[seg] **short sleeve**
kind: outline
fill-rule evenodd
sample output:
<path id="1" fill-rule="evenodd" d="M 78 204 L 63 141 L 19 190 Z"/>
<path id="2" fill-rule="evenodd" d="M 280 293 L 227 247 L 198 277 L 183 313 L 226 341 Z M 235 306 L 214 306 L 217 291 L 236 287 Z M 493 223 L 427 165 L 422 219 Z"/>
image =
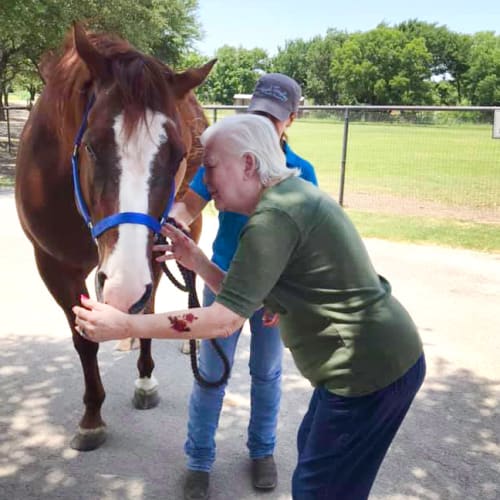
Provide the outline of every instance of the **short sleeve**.
<path id="1" fill-rule="evenodd" d="M 205 167 L 201 166 L 197 171 L 194 177 L 190 183 L 189 186 L 196 194 L 203 198 L 207 201 L 211 201 L 211 196 L 206 185 L 204 180 L 205 172 Z"/>
<path id="2" fill-rule="evenodd" d="M 261 305 L 280 279 L 299 243 L 300 237 L 299 229 L 289 215 L 280 210 L 270 209 L 251 216 L 241 235 L 238 247 L 216 301 L 243 317 L 250 317 Z"/>
<path id="3" fill-rule="evenodd" d="M 310 163 L 305 160 L 302 159 L 302 161 L 299 166 L 299 167 L 301 171 L 300 177 L 318 187 L 318 183 L 316 175 L 313 167 Z"/>
<path id="4" fill-rule="evenodd" d="M 286 158 L 287 166 L 290 168 L 298 168 L 300 171 L 300 177 L 318 187 L 318 183 L 315 171 L 313 165 L 295 153 L 286 141 L 283 145 L 284 151 Z"/>

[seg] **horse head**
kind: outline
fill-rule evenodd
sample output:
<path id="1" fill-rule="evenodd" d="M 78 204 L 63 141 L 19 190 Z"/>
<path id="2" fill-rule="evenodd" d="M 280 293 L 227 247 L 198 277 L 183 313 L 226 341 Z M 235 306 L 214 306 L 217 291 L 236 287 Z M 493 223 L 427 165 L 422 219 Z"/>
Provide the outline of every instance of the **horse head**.
<path id="1" fill-rule="evenodd" d="M 78 165 L 77 181 L 80 185 L 82 202 L 87 208 L 89 218 L 94 227 L 104 221 L 113 221 L 94 237 L 98 246 L 99 260 L 96 272 L 96 292 L 98 299 L 127 312 L 140 312 L 147 306 L 155 285 L 155 274 L 152 248 L 155 229 L 153 224 L 128 217 L 120 218 L 122 214 L 143 214 L 149 220 L 158 221 L 165 214 L 168 201 L 180 185 L 185 172 L 185 156 L 191 145 L 191 139 L 182 107 L 192 102 L 191 90 L 203 82 L 215 61 L 210 62 L 199 68 L 176 73 L 156 59 L 138 52 L 123 40 L 94 37 L 75 24 L 74 29 L 74 48 L 88 71 L 86 100 L 93 99 L 82 127 L 81 146 L 77 159 Z"/>

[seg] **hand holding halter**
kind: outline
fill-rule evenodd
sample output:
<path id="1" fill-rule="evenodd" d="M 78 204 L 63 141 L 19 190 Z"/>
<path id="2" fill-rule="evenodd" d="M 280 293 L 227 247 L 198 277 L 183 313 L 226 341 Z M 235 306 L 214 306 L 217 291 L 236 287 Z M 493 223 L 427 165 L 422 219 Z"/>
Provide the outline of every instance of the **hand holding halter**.
<path id="1" fill-rule="evenodd" d="M 188 235 L 186 231 L 179 229 L 180 226 L 174 220 L 169 218 L 167 222 L 162 227 L 160 232 L 163 237 L 163 242 L 167 237 L 171 243 L 160 243 L 153 246 L 153 251 L 163 252 L 163 254 L 156 257 L 156 261 L 160 262 L 164 262 L 168 260 L 175 260 L 180 263 L 183 267 L 196 273 L 199 273 L 199 267 L 205 258 L 204 254 L 201 250 Z M 160 237 L 156 239 L 160 242 Z"/>

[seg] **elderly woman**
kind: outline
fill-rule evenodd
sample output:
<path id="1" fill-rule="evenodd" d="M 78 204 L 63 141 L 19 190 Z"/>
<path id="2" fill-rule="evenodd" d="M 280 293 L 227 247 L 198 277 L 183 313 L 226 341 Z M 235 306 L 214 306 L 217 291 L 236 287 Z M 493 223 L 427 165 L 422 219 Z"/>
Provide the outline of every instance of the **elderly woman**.
<path id="1" fill-rule="evenodd" d="M 267 321 L 268 314 L 261 307 L 248 319 L 251 333 L 248 365 L 250 376 L 250 413 L 246 442 L 251 462 L 250 472 L 253 486 L 258 489 L 273 489 L 277 484 L 277 470 L 274 458 L 281 393 L 281 382 L 283 346 L 278 325 Z M 215 439 L 227 383 L 214 387 L 206 387 L 194 379 L 189 404 L 188 431 L 184 448 L 187 456 L 187 472 L 184 485 L 184 498 L 188 500 L 203 499 L 207 497 L 210 481 L 210 475 L 216 456 L 216 443 Z M 261 76 L 257 82 L 247 111 L 268 118 L 279 136 L 287 167 L 300 169 L 300 177 L 317 185 L 316 177 L 313 166 L 293 152 L 287 141 L 286 132 L 293 123 L 297 115 L 301 96 L 301 88 L 295 80 L 283 74 L 269 73 Z M 218 216 L 219 225 L 213 245 L 212 261 L 223 270 L 227 271 L 238 246 L 239 236 L 248 219 L 246 215 L 220 209 Z M 212 199 L 206 184 L 205 167 L 200 167 L 183 198 L 173 205 L 170 215 L 178 223 L 189 225 Z M 219 380 L 224 372 L 221 360 L 210 340 L 201 341 L 198 358 L 201 375 L 207 380 Z M 224 339 L 219 339 L 217 345 L 224 353 L 232 370 L 233 363 L 241 329 Z M 215 293 L 206 285 L 203 292 L 203 306 L 210 306 L 215 301 Z"/>
<path id="2" fill-rule="evenodd" d="M 417 329 L 406 311 L 392 295 L 389 283 L 376 273 L 360 237 L 343 210 L 325 193 L 296 177 L 297 172 L 287 168 L 276 133 L 267 119 L 253 115 L 238 115 L 223 120 L 208 128 L 202 136 L 207 185 L 218 209 L 246 214 L 250 217 L 241 234 L 237 252 L 226 275 L 187 238 L 170 225 L 163 230 L 172 242 L 159 259 L 175 258 L 196 272 L 218 296 L 210 307 L 152 315 L 132 316 L 86 298 L 82 299 L 82 307 L 75 306 L 76 323 L 84 335 L 95 342 L 126 337 L 151 338 L 205 338 L 209 336 L 227 336 L 236 330 L 263 304 L 280 315 L 282 337 L 300 371 L 314 386 L 309 408 L 301 424 L 297 437 L 298 461 L 292 480 L 292 491 L 294 499 L 363 499 L 367 497 L 381 463 L 425 376 L 425 361 Z"/>

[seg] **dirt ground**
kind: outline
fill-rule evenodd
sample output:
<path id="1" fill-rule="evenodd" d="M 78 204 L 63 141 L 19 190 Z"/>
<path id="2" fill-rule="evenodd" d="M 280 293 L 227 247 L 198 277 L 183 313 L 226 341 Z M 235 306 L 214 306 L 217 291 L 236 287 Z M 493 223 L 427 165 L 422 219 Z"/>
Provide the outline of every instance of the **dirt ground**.
<path id="1" fill-rule="evenodd" d="M 82 380 L 80 366 L 62 313 L 49 295 L 37 273 L 30 245 L 18 225 L 12 189 L 0 189 L 0 278 L 0 474 L 1 498 L 34 500 L 71 499 L 140 500 L 179 499 L 185 466 L 183 447 L 185 436 L 187 404 L 192 382 L 188 358 L 180 353 L 177 342 L 154 342 L 154 353 L 162 400 L 158 408 L 138 413 L 130 404 L 136 370 L 136 353 L 119 353 L 110 342 L 100 347 L 99 362 L 107 396 L 103 411 L 111 434 L 102 448 L 91 453 L 78 453 L 67 446 L 81 416 Z M 424 342 L 428 366 L 427 378 L 384 463 L 370 498 L 374 500 L 500 499 L 500 318 L 500 256 L 437 247 L 401 244 L 371 239 L 365 241 L 377 270 L 391 281 L 395 295 L 406 305 L 417 323 Z M 276 454 L 280 481 L 277 489 L 267 496 L 253 491 L 248 480 L 248 461 L 245 446 L 249 407 L 249 382 L 248 371 L 249 331 L 245 329 L 240 342 L 231 381 L 228 388 L 217 438 L 218 456 L 212 475 L 212 500 L 266 498 L 290 500 L 290 478 L 294 468 L 296 429 L 305 410 L 312 390 L 297 372 L 288 353 L 285 357 L 282 405 Z M 160 311 L 185 308 L 185 297 L 162 282 L 157 298 Z M 0 178 L 13 179 L 15 157 L 7 151 L 5 122 L 0 122 Z M 216 220 L 208 218 L 202 236 L 202 246 L 208 253 L 216 230 Z M 25 117 L 21 112 L 11 115 L 13 137 L 21 131 Z"/>
<path id="2" fill-rule="evenodd" d="M 183 449 L 186 430 L 187 407 L 192 381 L 188 358 L 179 352 L 179 342 L 154 342 L 153 352 L 162 400 L 156 409 L 140 412 L 131 407 L 137 352 L 117 352 L 111 342 L 100 346 L 99 363 L 107 397 L 102 411 L 109 428 L 109 438 L 99 451 L 78 454 L 68 446 L 82 412 L 82 373 L 61 311 L 49 295 L 37 273 L 30 245 L 18 225 L 12 192 L 6 191 L 0 194 L 0 242 L 1 309 L 0 338 L 0 497 L 25 500 L 56 499 L 155 500 L 180 498 L 185 465 Z M 392 243 L 378 240 L 365 240 L 377 270 L 391 281 L 394 293 L 410 311 L 422 334 L 428 366 L 427 378 L 391 448 L 373 488 L 371 500 L 424 500 L 470 499 L 493 500 L 500 498 L 500 334 L 499 304 L 500 290 L 500 256 L 435 247 Z M 218 455 L 212 475 L 211 500 L 290 499 L 290 480 L 296 456 L 295 443 L 296 431 L 312 390 L 297 372 L 288 353 L 284 360 L 283 393 L 276 452 L 279 476 L 278 489 L 267 495 L 253 491 L 249 479 L 249 464 L 245 446 L 249 407 L 249 384 L 248 369 L 249 333 L 245 328 L 239 343 L 232 378 L 228 388 L 217 437 Z M 187 298 L 162 281 L 157 298 L 158 310 L 184 309 Z M 207 253 L 216 230 L 216 219 L 207 219 L 201 244 Z"/>

